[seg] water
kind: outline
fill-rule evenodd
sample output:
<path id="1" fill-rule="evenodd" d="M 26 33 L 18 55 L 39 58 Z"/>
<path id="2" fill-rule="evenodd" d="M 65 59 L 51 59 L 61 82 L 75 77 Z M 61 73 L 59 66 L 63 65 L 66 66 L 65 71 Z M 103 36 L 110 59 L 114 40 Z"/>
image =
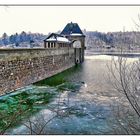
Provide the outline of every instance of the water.
<path id="1" fill-rule="evenodd" d="M 111 84 L 108 80 L 108 70 L 107 66 L 112 58 L 111 56 L 99 55 L 95 55 L 91 56 L 86 56 L 85 61 L 82 65 L 76 66 L 62 73 L 29 86 L 17 91 L 13 93 L 8 96 L 2 97 L 1 102 L 1 109 L 9 111 L 11 108 L 11 114 L 7 117 L 14 116 L 14 112 L 22 108 L 23 112 L 28 111 L 20 115 L 20 117 L 13 128 L 12 124 L 5 132 L 5 134 L 117 134 L 117 130 L 121 135 L 126 133 L 123 131 L 119 132 L 121 128 L 115 124 L 116 119 L 114 115 L 114 110 L 117 106 L 121 106 L 124 110 L 130 107 L 125 97 L 116 91 L 114 89 Z M 137 60 L 137 58 L 129 58 L 129 62 Z M 127 117 L 125 115 L 119 119 L 122 120 Z M 5 123 L 8 123 L 10 119 L 5 119 Z M 1 125 L 7 126 L 1 120 Z M 113 57 L 116 59 L 118 57 Z"/>

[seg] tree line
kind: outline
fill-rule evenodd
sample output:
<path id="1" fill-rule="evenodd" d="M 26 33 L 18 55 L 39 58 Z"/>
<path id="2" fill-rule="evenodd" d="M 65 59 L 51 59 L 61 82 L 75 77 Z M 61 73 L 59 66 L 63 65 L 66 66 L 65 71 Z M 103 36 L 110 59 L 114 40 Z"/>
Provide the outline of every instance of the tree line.
<path id="1" fill-rule="evenodd" d="M 42 34 L 38 33 L 33 33 L 29 32 L 27 33 L 24 31 L 23 30 L 20 34 L 16 33 L 9 36 L 8 35 L 7 33 L 3 33 L 2 37 L 0 39 L 0 46 L 4 46 L 13 45 L 18 47 L 18 46 L 24 42 L 31 44 L 30 43 L 42 42 L 43 40 L 46 36 Z"/>
<path id="2" fill-rule="evenodd" d="M 139 46 L 139 44 L 140 32 L 131 31 L 129 32 L 112 32 L 104 33 L 96 31 L 84 31 L 84 33 L 86 36 L 86 41 L 85 39 L 86 47 L 89 48 L 100 47 L 100 48 L 106 45 L 109 45 L 111 47 L 116 47 L 117 49 L 117 46 L 124 46 L 124 47 L 129 49 L 134 48 L 140 47 Z"/>

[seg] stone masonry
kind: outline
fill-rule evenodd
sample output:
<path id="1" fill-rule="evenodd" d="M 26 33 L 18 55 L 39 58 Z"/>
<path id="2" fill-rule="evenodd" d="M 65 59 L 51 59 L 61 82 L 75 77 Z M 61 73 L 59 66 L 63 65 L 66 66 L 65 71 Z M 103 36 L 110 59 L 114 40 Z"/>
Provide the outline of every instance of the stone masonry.
<path id="1" fill-rule="evenodd" d="M 0 50 L 0 95 L 7 93 L 22 87 L 29 85 L 33 83 L 44 79 L 63 71 L 75 65 L 74 54 L 74 50 L 73 48 L 69 48 L 65 47 L 67 48 L 47 49 L 42 48 L 38 49 L 6 49 Z"/>

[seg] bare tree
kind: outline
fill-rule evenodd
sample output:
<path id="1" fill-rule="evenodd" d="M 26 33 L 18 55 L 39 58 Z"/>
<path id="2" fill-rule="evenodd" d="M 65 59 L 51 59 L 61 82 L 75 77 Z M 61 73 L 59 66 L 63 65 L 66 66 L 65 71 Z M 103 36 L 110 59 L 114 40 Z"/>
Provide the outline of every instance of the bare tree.
<path id="1" fill-rule="evenodd" d="M 73 108 L 74 107 L 70 106 L 69 99 L 70 101 L 69 97 L 69 93 L 71 92 L 67 92 L 66 95 L 66 96 L 64 99 L 61 95 L 61 94 L 60 92 L 57 96 L 56 103 L 51 105 L 49 105 L 47 109 L 52 112 L 51 113 L 50 118 L 48 113 L 48 117 L 45 117 L 45 114 L 42 112 L 37 115 L 37 116 L 27 119 L 26 122 L 21 123 L 27 128 L 28 128 L 28 129 L 30 133 L 28 134 L 32 135 L 34 134 L 39 135 L 46 134 L 46 129 L 45 129 L 49 123 L 53 121 L 56 117 L 57 118 L 69 117 Z"/>
<path id="2" fill-rule="evenodd" d="M 127 107 L 126 111 L 123 110 L 124 108 L 123 104 L 122 106 L 118 105 L 116 110 L 113 107 L 113 112 L 115 112 L 114 117 L 115 115 L 115 120 L 117 124 L 119 127 L 120 128 L 113 131 L 116 133 L 117 135 L 117 133 L 121 134 L 123 131 L 123 134 L 139 134 L 140 126 L 140 124 L 138 123 L 140 119 L 140 59 L 130 62 L 128 59 L 123 57 L 123 52 L 121 49 L 121 53 L 117 60 L 113 58 L 110 65 L 107 65 L 109 70 L 109 77 L 110 83 L 118 92 L 126 97 L 127 100 L 129 104 Z M 133 110 L 134 111 L 130 110 L 129 106 L 131 106 Z"/>
<path id="3" fill-rule="evenodd" d="M 89 115 L 89 117 L 93 118 L 93 116 L 90 116 L 90 114 L 86 114 L 88 113 L 84 111 L 86 110 L 78 105 L 84 101 L 79 100 L 81 101 L 78 100 L 78 103 L 73 102 L 71 98 L 70 97 L 71 91 L 68 91 L 64 93 L 59 93 L 56 98 L 54 102 L 53 103 L 48 105 L 47 110 L 49 110 L 50 113 L 46 115 L 43 111 L 43 110 L 37 115 L 26 120 L 22 123 L 28 130 L 28 134 L 32 135 L 36 134 L 37 135 L 47 134 L 48 129 L 46 128 L 50 125 L 48 124 L 58 119 L 62 120 L 66 117 L 70 119 L 74 119 L 70 116 L 73 115 Z"/>
<path id="4" fill-rule="evenodd" d="M 118 60 L 112 59 L 111 64 L 112 65 L 108 67 L 111 74 L 110 79 L 111 83 L 115 89 L 119 92 L 124 94 L 131 105 L 132 107 L 140 118 L 140 60 L 130 63 L 128 62 L 126 58 L 120 57 L 118 57 Z"/>
<path id="5" fill-rule="evenodd" d="M 1 116 L 0 120 L 1 119 L 2 119 L 6 117 L 7 117 L 8 121 L 6 124 L 6 125 L 3 126 L 3 130 L 0 131 L 0 135 L 4 135 L 6 131 L 19 121 L 22 117 L 23 115 L 27 113 L 30 109 L 29 107 L 27 110 L 21 109 L 23 108 L 19 105 L 18 111 L 16 111 L 12 114 L 13 115 L 8 118 L 8 116 Z"/>

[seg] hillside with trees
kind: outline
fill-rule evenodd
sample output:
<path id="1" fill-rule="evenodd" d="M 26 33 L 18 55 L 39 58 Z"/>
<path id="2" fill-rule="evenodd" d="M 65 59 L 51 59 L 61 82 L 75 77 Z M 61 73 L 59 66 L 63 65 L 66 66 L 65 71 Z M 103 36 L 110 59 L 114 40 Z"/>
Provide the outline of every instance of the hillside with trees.
<path id="1" fill-rule="evenodd" d="M 42 34 L 38 33 L 33 33 L 29 32 L 27 33 L 23 31 L 20 34 L 16 33 L 9 36 L 8 37 L 7 33 L 3 33 L 2 37 L 0 39 L 0 47 L 14 47 L 12 48 L 19 47 L 23 47 L 27 48 L 34 47 L 41 47 L 41 44 L 44 42 L 42 42 L 43 40 L 46 36 Z"/>
<path id="2" fill-rule="evenodd" d="M 84 29 L 84 34 L 86 35 L 86 39 L 85 40 L 87 49 L 103 49 L 101 48 L 110 49 L 117 49 L 121 47 L 123 47 L 123 49 L 133 50 L 140 49 L 140 32 L 113 32 L 103 33 L 95 31 L 85 31 Z"/>
<path id="3" fill-rule="evenodd" d="M 93 50 L 111 49 L 109 50 L 114 49 L 114 50 L 119 48 L 122 47 L 127 50 L 135 50 L 140 49 L 140 32 L 112 32 L 104 33 L 96 31 L 89 31 L 83 30 L 83 32 L 86 36 L 85 41 L 85 45 L 88 51 L 89 50 L 95 49 Z M 14 48 L 22 47 L 24 48 L 43 47 L 43 40 L 48 36 L 40 33 L 33 33 L 29 32 L 27 33 L 23 31 L 20 34 L 16 33 L 12 35 L 8 36 L 7 33 L 3 33 L 3 34 L 0 38 L 0 47 L 9 48 L 7 47 Z M 56 32 L 59 33 L 60 33 L 60 31 Z"/>

